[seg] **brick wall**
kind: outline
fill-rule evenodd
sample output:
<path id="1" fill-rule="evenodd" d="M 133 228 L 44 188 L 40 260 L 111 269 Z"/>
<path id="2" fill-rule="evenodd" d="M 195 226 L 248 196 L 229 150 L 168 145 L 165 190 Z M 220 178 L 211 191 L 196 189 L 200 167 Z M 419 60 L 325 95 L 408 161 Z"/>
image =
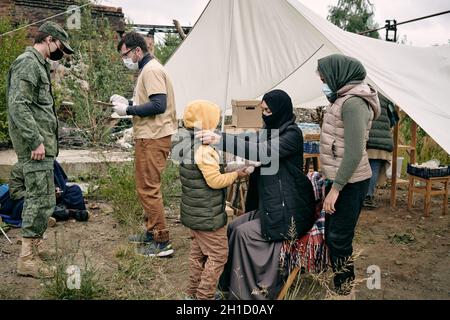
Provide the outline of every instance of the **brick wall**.
<path id="1" fill-rule="evenodd" d="M 0 16 L 8 15 L 12 17 L 13 21 L 17 23 L 22 21 L 35 22 L 65 11 L 72 5 L 77 5 L 74 0 L 1 0 L 0 5 Z M 93 5 L 91 8 L 93 18 L 103 17 L 108 18 L 112 29 L 119 33 L 123 32 L 125 28 L 124 15 L 121 8 L 108 7 Z M 66 22 L 67 15 L 61 15 L 52 19 L 52 20 L 64 26 Z M 30 35 L 34 34 L 40 24 L 30 29 Z"/>
<path id="2" fill-rule="evenodd" d="M 9 16 L 11 12 L 12 6 L 11 0 L 4 0 L 0 1 L 0 17 L 2 17 Z"/>

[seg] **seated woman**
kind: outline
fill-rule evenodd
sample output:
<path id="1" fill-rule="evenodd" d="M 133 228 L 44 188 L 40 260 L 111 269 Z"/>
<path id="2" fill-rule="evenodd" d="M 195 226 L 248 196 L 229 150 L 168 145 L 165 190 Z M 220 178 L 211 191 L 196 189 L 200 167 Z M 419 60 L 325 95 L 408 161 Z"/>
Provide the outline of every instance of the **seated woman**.
<path id="1" fill-rule="evenodd" d="M 220 281 L 220 289 L 229 293 L 229 299 L 274 299 L 283 285 L 284 275 L 280 273 L 279 262 L 280 252 L 283 241 L 290 240 L 303 236 L 310 230 L 314 222 L 315 202 L 312 184 L 303 172 L 303 134 L 296 124 L 291 99 L 285 91 L 274 90 L 264 95 L 261 105 L 265 127 L 255 138 L 247 140 L 234 135 L 224 134 L 218 135 L 210 131 L 202 131 L 197 134 L 204 144 L 214 144 L 218 148 L 249 160 L 262 162 L 261 167 L 256 168 L 250 178 L 249 190 L 247 198 L 247 208 L 252 211 L 241 216 L 230 223 L 227 232 L 229 244 L 229 253 L 228 260 Z M 269 156 L 267 161 L 262 160 L 264 154 Z"/>

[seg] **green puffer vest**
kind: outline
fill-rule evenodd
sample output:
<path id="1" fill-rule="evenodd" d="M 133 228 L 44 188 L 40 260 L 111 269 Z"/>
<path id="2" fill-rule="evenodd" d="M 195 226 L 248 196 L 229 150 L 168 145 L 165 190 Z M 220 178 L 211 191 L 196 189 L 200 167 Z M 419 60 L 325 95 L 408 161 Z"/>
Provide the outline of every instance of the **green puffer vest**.
<path id="1" fill-rule="evenodd" d="M 390 121 L 388 115 L 387 108 L 389 101 L 385 98 L 379 95 L 380 99 L 381 113 L 377 119 L 372 122 L 372 126 L 369 135 L 369 139 L 367 143 L 367 149 L 386 150 L 384 151 L 393 152 L 393 140 L 392 135 L 390 129 Z"/>
<path id="2" fill-rule="evenodd" d="M 191 155 L 183 155 L 183 161 L 180 165 L 180 178 L 182 186 L 181 209 L 181 223 L 185 226 L 191 229 L 201 231 L 214 231 L 226 225 L 227 221 L 227 215 L 225 210 L 226 188 L 222 189 L 213 189 L 209 187 L 197 165 L 193 162 L 194 154 L 194 144 L 190 150 Z M 222 164 L 219 169 L 223 174 L 224 170 Z"/>

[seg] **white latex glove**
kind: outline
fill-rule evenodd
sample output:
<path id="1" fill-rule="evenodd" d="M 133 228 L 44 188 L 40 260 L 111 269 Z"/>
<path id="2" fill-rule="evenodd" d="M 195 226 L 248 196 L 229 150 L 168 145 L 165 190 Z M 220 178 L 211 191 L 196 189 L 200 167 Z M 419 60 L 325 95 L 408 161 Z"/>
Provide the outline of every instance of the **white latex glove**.
<path id="1" fill-rule="evenodd" d="M 128 103 L 124 104 L 125 103 L 115 102 L 114 103 L 113 110 L 120 116 L 126 116 L 127 114 Z"/>
<path id="2" fill-rule="evenodd" d="M 120 95 L 116 94 L 115 94 L 110 97 L 110 102 L 116 105 L 117 104 L 119 103 L 128 105 L 128 100 L 124 97 Z"/>
<path id="3" fill-rule="evenodd" d="M 246 173 L 250 175 L 250 174 L 254 172 L 255 168 L 254 166 L 250 166 L 246 168 L 245 171 Z"/>
<path id="4" fill-rule="evenodd" d="M 258 162 L 249 160 L 245 163 L 248 163 L 246 164 L 253 167 L 257 167 L 261 166 L 261 162 Z"/>

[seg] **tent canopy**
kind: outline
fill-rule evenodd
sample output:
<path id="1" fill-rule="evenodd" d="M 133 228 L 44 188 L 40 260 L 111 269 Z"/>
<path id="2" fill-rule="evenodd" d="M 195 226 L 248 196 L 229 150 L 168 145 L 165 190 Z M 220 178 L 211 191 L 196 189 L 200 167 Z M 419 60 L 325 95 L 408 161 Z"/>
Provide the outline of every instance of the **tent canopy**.
<path id="1" fill-rule="evenodd" d="M 450 154 L 450 135 L 446 130 L 450 123 L 450 103 L 446 93 L 450 88 L 450 45 L 422 48 L 387 42 L 351 33 L 342 30 L 316 14 L 296 0 L 211 0 L 188 36 L 167 63 L 166 67 L 173 81 L 177 107 L 177 117 L 182 118 L 185 106 L 191 101 L 197 99 L 207 99 L 219 104 L 230 114 L 232 99 L 256 99 L 272 89 L 277 88 L 285 90 L 291 97 L 295 106 L 310 107 L 328 104 L 321 90 L 321 82 L 316 72 L 318 59 L 334 53 L 339 53 L 354 57 L 361 61 L 367 70 L 367 81 L 398 105 L 444 149 Z"/>

